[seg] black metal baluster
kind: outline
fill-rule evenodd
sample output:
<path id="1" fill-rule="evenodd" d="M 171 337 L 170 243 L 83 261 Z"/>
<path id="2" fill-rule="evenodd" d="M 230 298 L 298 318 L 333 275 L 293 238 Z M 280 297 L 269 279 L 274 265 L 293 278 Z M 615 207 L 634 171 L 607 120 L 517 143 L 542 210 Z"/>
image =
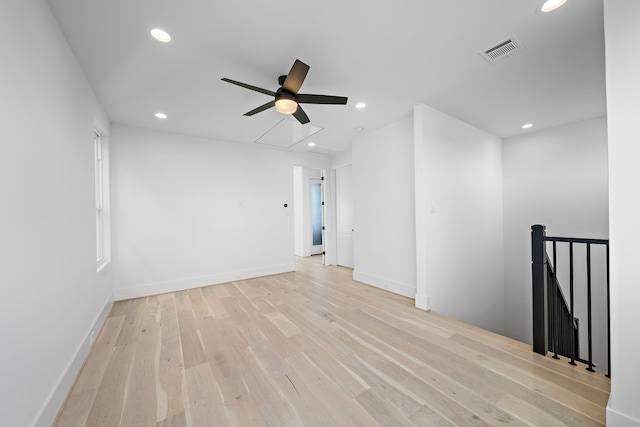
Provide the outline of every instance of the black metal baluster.
<path id="1" fill-rule="evenodd" d="M 606 247 L 606 284 L 607 306 L 607 348 L 608 354 L 607 358 L 608 364 L 608 372 L 605 377 L 611 378 L 611 356 L 610 325 L 610 285 L 609 262 L 609 245 L 607 242 Z"/>
<path id="2" fill-rule="evenodd" d="M 591 278 L 591 244 L 587 242 L 587 288 L 588 330 L 588 367 L 585 369 L 591 372 L 596 372 L 593 368 L 592 341 L 592 313 Z"/>
<path id="3" fill-rule="evenodd" d="M 574 275 L 573 252 L 573 242 L 569 242 L 569 254 L 570 258 L 569 262 L 570 266 L 570 308 L 571 330 L 571 359 L 570 364 L 575 366 L 576 350 L 575 322 L 574 317 Z"/>
<path id="4" fill-rule="evenodd" d="M 558 291 L 557 287 L 558 283 L 557 278 L 557 264 L 556 245 L 556 241 L 554 240 L 552 245 L 553 247 L 553 278 L 552 283 L 553 292 L 552 290 L 553 300 L 553 314 L 552 318 L 553 330 L 552 338 L 554 343 L 554 354 L 552 358 L 559 359 L 558 353 L 559 341 L 559 310 Z"/>

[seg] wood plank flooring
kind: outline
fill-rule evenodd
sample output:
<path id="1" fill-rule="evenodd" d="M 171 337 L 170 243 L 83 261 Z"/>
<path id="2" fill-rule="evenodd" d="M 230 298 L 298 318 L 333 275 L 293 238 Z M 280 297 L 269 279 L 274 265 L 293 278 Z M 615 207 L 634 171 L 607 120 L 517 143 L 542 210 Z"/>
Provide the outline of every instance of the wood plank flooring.
<path id="1" fill-rule="evenodd" d="M 609 379 L 532 352 L 529 346 L 434 313 L 414 309 L 412 300 L 352 281 L 350 269 L 322 266 L 318 257 L 297 259 L 297 272 L 235 282 L 139 299 L 116 302 L 57 418 L 55 426 L 164 426 L 485 426 L 489 425 L 540 426 L 605 426 L 605 409 L 609 393 Z"/>

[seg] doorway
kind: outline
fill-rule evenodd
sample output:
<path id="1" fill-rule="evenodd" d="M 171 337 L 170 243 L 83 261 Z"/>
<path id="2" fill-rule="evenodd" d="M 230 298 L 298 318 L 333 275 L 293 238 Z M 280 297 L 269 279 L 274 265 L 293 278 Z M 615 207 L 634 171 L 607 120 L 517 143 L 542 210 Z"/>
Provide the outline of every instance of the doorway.
<path id="1" fill-rule="evenodd" d="M 295 256 L 306 257 L 314 255 L 324 255 L 326 242 L 325 227 L 324 196 L 324 185 L 323 170 L 319 169 L 299 166 L 293 166 L 294 190 L 294 222 Z"/>
<path id="2" fill-rule="evenodd" d="M 324 238 L 323 213 L 323 196 L 322 179 L 310 178 L 309 180 L 310 204 L 311 226 L 311 255 L 318 255 L 323 253 Z"/>

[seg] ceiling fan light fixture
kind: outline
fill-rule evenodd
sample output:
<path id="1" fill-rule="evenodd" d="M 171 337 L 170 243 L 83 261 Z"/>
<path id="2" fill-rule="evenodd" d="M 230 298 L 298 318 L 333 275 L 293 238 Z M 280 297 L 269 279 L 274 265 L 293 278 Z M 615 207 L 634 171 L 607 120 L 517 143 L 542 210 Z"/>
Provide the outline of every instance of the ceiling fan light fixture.
<path id="1" fill-rule="evenodd" d="M 283 114 L 291 114 L 295 113 L 298 107 L 297 103 L 294 99 L 286 97 L 280 97 L 275 102 L 275 107 L 277 111 Z"/>

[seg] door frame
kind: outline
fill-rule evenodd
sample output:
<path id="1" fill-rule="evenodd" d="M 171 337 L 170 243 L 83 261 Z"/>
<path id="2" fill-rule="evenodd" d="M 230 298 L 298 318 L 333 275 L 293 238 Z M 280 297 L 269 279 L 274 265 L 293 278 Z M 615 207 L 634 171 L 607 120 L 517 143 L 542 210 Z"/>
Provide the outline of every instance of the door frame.
<path id="1" fill-rule="evenodd" d="M 321 170 L 321 178 L 309 176 L 307 182 L 309 190 L 309 210 L 308 214 L 310 225 L 309 230 L 310 236 L 309 247 L 311 255 L 325 255 L 325 233 L 324 190 L 324 175 Z M 313 202 L 312 185 L 317 183 L 320 184 L 320 203 L 321 241 L 321 245 L 313 245 L 314 229 L 313 213 L 314 211 Z"/>
<path id="2" fill-rule="evenodd" d="M 294 217 L 292 223 L 293 227 L 294 255 L 302 257 L 310 256 L 311 232 L 311 223 L 310 214 L 306 221 L 304 211 L 310 209 L 310 196 L 308 178 L 315 178 L 322 179 L 322 194 L 324 203 L 323 218 L 324 231 L 323 236 L 323 264 L 335 264 L 335 184 L 333 183 L 335 175 L 329 164 L 322 166 L 313 166 L 294 164 L 292 168 L 293 196 Z M 329 176 L 325 175 L 328 169 Z M 308 221 L 308 226 L 303 224 Z"/>

